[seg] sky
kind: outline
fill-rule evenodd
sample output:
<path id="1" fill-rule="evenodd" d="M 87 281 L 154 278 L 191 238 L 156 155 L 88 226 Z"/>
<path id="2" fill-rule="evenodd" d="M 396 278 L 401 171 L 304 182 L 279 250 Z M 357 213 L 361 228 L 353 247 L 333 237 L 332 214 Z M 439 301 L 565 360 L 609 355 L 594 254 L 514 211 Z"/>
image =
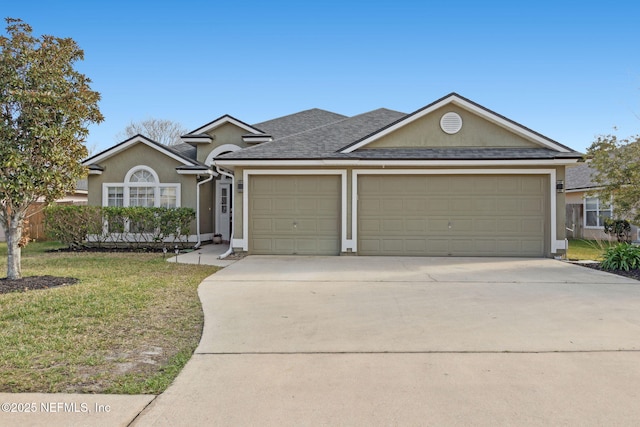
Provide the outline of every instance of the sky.
<path id="1" fill-rule="evenodd" d="M 106 118 L 100 125 L 91 125 L 87 145 L 94 154 L 116 144 L 128 122 L 150 118 L 175 120 L 191 131 L 227 113 L 250 124 L 317 107 L 349 116 L 383 107 L 410 113 L 453 91 L 567 146 L 584 153 L 597 135 L 610 134 L 627 137 L 640 133 L 640 58 L 638 54 L 640 2 L 534 1 L 393 1 L 329 0 L 317 1 L 120 1 L 27 0 L 23 2 L 0 0 L 0 16 L 20 18 L 33 27 L 34 33 L 73 38 L 85 52 L 85 59 L 75 66 L 93 81 L 91 87 L 101 93 L 100 109 Z"/>

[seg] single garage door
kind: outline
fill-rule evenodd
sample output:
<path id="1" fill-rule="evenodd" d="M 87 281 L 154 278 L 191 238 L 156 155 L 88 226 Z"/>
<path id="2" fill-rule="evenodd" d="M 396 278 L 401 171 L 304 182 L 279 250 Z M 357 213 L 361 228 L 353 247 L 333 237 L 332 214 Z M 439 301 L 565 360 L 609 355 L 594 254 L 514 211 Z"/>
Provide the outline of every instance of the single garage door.
<path id="1" fill-rule="evenodd" d="M 361 175 L 358 180 L 358 253 L 362 255 L 445 256 L 529 256 L 540 257 L 545 255 L 545 235 L 546 201 L 548 197 L 548 177 L 540 175 L 383 175 L 377 176 Z"/>
<path id="2" fill-rule="evenodd" d="M 308 176 L 287 176 L 255 175 L 250 178 L 249 197 L 249 252 L 253 254 L 337 255 L 340 251 L 340 177 L 336 175 Z"/>

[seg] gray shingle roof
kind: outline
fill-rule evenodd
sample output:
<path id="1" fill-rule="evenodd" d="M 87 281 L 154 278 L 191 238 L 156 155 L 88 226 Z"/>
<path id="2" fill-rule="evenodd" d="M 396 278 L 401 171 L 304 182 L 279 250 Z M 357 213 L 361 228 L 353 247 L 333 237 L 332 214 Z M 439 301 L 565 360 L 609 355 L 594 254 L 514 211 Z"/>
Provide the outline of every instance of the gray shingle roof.
<path id="1" fill-rule="evenodd" d="M 590 167 L 588 163 L 582 163 L 576 166 L 567 168 L 565 174 L 565 189 L 569 190 L 588 189 L 596 186 L 592 179 L 595 172 L 595 170 Z"/>
<path id="2" fill-rule="evenodd" d="M 186 143 L 180 143 L 170 146 L 171 149 L 185 157 L 195 160 L 197 155 L 196 147 Z"/>
<path id="3" fill-rule="evenodd" d="M 405 116 L 405 113 L 384 109 L 380 109 L 352 117 L 345 117 L 339 120 L 301 132 L 294 133 L 288 136 L 277 138 L 273 141 L 223 155 L 221 159 L 315 159 L 328 158 L 350 158 L 346 155 L 335 152 L 353 141 L 361 138 Z M 267 131 L 263 124 L 255 126 Z"/>
<path id="4" fill-rule="evenodd" d="M 347 118 L 347 116 L 316 108 L 285 116 L 252 125 L 277 139 L 324 126 Z"/>

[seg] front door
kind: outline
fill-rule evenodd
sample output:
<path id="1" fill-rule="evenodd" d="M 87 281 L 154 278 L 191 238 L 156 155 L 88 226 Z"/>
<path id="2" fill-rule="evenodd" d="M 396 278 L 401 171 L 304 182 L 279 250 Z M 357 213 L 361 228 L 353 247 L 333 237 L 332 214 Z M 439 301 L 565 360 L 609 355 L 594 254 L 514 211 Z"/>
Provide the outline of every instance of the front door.
<path id="1" fill-rule="evenodd" d="M 230 241 L 232 211 L 231 213 L 231 179 L 227 177 L 223 177 L 216 182 L 216 214 L 215 229 L 216 234 L 221 234 L 223 241 Z"/>

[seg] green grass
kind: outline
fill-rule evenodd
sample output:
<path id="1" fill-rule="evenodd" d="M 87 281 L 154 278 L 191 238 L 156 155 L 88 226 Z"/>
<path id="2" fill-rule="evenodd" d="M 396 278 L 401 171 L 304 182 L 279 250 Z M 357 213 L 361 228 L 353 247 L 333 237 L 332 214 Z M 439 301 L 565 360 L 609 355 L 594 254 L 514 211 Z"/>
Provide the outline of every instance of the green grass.
<path id="1" fill-rule="evenodd" d="M 574 260 L 587 260 L 600 261 L 605 250 L 611 246 L 617 244 L 617 242 L 612 242 L 593 240 L 571 239 L 569 242 L 568 258 Z"/>
<path id="2" fill-rule="evenodd" d="M 0 392 L 73 392 L 130 394 L 135 393 L 160 393 L 168 386 L 189 359 L 201 336 L 203 317 L 196 287 L 206 277 L 216 271 L 216 267 L 166 263 L 160 254 L 134 253 L 90 253 L 46 252 L 60 246 L 55 243 L 45 242 L 29 244 L 22 254 L 23 276 L 48 275 L 79 278 L 80 282 L 72 286 L 0 295 Z M 6 274 L 6 244 L 0 244 L 0 277 Z"/>

